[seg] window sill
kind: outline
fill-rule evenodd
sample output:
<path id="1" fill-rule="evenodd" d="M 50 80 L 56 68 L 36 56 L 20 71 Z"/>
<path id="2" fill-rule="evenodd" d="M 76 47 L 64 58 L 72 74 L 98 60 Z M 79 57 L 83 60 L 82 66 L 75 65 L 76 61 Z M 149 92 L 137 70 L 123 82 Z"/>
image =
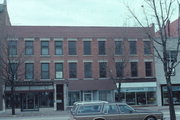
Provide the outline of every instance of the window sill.
<path id="1" fill-rule="evenodd" d="M 57 78 L 53 80 L 59 80 L 57 81 L 64 80 L 66 79 L 62 78 L 57 79 L 59 78 Z"/>
<path id="2" fill-rule="evenodd" d="M 84 80 L 95 80 L 92 78 L 84 78 Z"/>
<path id="3" fill-rule="evenodd" d="M 40 79 L 40 81 L 50 81 L 52 79 Z"/>
<path id="4" fill-rule="evenodd" d="M 52 57 L 49 55 L 40 55 L 40 57 Z"/>
<path id="5" fill-rule="evenodd" d="M 80 80 L 77 78 L 69 78 L 69 80 Z"/>

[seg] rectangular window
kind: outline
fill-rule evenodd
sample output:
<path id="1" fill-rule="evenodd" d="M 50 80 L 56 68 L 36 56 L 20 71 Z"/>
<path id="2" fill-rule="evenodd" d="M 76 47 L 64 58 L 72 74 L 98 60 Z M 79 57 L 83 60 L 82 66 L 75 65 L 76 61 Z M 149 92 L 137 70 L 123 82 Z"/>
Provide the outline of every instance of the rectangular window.
<path id="1" fill-rule="evenodd" d="M 61 41 L 55 41 L 55 55 L 63 55 L 63 42 Z"/>
<path id="2" fill-rule="evenodd" d="M 25 66 L 25 79 L 33 79 L 34 77 L 34 64 L 32 63 L 26 63 Z"/>
<path id="3" fill-rule="evenodd" d="M 85 62 L 84 65 L 84 77 L 87 78 L 92 78 L 92 63 L 90 62 Z"/>
<path id="4" fill-rule="evenodd" d="M 123 77 L 123 70 L 124 72 L 123 62 L 116 62 L 116 76 L 119 77 Z"/>
<path id="5" fill-rule="evenodd" d="M 12 41 L 8 41 L 8 55 L 17 55 L 17 41 L 14 41 L 10 40 Z"/>
<path id="6" fill-rule="evenodd" d="M 122 46 L 122 41 L 115 41 L 115 55 L 122 55 L 123 52 L 122 49 L 123 51 Z"/>
<path id="7" fill-rule="evenodd" d="M 77 54 L 76 51 L 76 41 L 68 41 L 68 45 L 69 55 L 76 55 Z"/>
<path id="8" fill-rule="evenodd" d="M 85 41 L 83 42 L 84 44 L 84 55 L 91 55 L 91 41 Z"/>
<path id="9" fill-rule="evenodd" d="M 151 54 L 151 41 L 144 41 L 144 54 L 147 55 L 147 54 Z"/>
<path id="10" fill-rule="evenodd" d="M 173 62 L 177 62 L 177 55 L 179 53 L 175 50 L 170 50 L 168 51 L 167 52 L 167 57 L 169 61 Z"/>
<path id="11" fill-rule="evenodd" d="M 9 63 L 9 67 L 8 65 L 9 69 L 8 71 L 9 73 L 8 74 L 10 75 L 10 79 L 14 78 L 12 79 L 16 80 L 17 79 L 17 75 L 18 67 L 17 63 Z"/>
<path id="12" fill-rule="evenodd" d="M 152 62 L 145 62 L 145 68 L 146 76 L 149 77 L 147 76 L 152 76 Z"/>
<path id="13" fill-rule="evenodd" d="M 49 41 L 41 41 L 41 55 L 49 55 Z"/>
<path id="14" fill-rule="evenodd" d="M 41 63 L 41 79 L 49 79 L 50 78 L 49 75 L 49 63 Z"/>
<path id="15" fill-rule="evenodd" d="M 107 77 L 107 73 L 106 68 L 107 70 L 106 66 L 107 68 L 107 63 L 105 62 L 100 62 L 99 65 L 99 74 L 100 78 L 106 78 Z"/>
<path id="16" fill-rule="evenodd" d="M 137 54 L 136 47 L 136 41 L 129 41 L 129 44 L 130 54 L 133 55 Z"/>
<path id="17" fill-rule="evenodd" d="M 106 53 L 105 45 L 105 41 L 98 41 L 99 54 L 100 55 L 105 55 Z"/>
<path id="18" fill-rule="evenodd" d="M 77 63 L 69 63 L 69 78 L 77 78 Z"/>
<path id="19" fill-rule="evenodd" d="M 55 78 L 58 79 L 62 79 L 63 77 L 63 63 L 55 63 Z"/>
<path id="20" fill-rule="evenodd" d="M 138 67 L 137 62 L 131 62 L 131 76 L 133 77 L 137 77 L 138 75 Z"/>
<path id="21" fill-rule="evenodd" d="M 25 55 L 33 55 L 33 41 L 25 41 Z"/>

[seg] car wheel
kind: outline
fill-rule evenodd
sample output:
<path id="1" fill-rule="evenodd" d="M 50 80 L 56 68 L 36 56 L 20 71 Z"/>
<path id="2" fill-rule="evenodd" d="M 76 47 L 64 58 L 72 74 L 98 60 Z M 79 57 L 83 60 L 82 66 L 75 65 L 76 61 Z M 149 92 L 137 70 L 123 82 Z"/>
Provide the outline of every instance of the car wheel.
<path id="1" fill-rule="evenodd" d="M 156 118 L 152 116 L 150 116 L 145 119 L 146 120 L 156 120 Z"/>

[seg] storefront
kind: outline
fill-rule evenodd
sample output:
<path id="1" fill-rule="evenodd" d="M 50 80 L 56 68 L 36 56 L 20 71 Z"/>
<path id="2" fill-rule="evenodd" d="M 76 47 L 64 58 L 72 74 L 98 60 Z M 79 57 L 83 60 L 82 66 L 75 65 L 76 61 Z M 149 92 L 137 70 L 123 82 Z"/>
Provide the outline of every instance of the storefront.
<path id="1" fill-rule="evenodd" d="M 53 101 L 54 103 L 54 90 L 53 83 L 51 82 L 31 82 L 28 81 L 24 82 L 20 82 L 16 83 L 15 92 L 15 107 L 17 108 L 21 108 L 21 111 L 34 110 L 39 110 L 39 108 L 46 107 L 52 107 L 54 106 Z M 10 87 L 8 84 L 5 90 L 5 102 L 6 108 L 11 108 L 11 94 Z"/>
<path id="2" fill-rule="evenodd" d="M 176 105 L 180 105 L 180 85 L 178 84 L 176 85 L 172 85 L 173 99 L 174 104 Z M 161 87 L 162 97 L 162 105 L 168 105 L 168 97 L 167 86 L 166 85 L 162 85 Z"/>
<path id="3" fill-rule="evenodd" d="M 120 95 L 121 97 L 120 102 L 125 102 L 130 105 L 144 106 L 149 105 L 157 105 L 156 94 L 156 83 L 153 82 L 149 83 L 151 82 L 147 83 L 147 82 L 145 83 L 122 83 L 121 91 Z M 117 97 L 117 93 L 116 91 L 116 95 Z"/>
<path id="4" fill-rule="evenodd" d="M 97 101 L 99 100 L 113 102 L 115 101 L 115 96 L 114 92 L 116 88 L 116 86 L 113 82 L 112 80 L 71 80 L 70 82 L 69 80 L 68 97 L 68 104 L 69 106 L 73 105 L 74 102 L 85 101 Z"/>

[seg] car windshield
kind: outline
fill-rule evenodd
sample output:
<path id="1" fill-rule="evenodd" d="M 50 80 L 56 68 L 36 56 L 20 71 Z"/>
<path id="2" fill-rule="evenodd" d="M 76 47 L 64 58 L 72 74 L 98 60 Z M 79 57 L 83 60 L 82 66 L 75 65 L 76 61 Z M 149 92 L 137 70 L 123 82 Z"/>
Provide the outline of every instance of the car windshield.
<path id="1" fill-rule="evenodd" d="M 102 105 L 98 105 L 100 104 L 96 105 L 98 104 L 94 105 L 86 105 L 80 106 L 78 110 L 78 114 L 84 114 L 82 113 L 86 114 L 93 113 L 97 113 L 101 111 Z"/>
<path id="2" fill-rule="evenodd" d="M 130 113 L 136 110 L 133 109 L 133 108 L 127 105 L 118 105 L 121 112 L 124 113 Z"/>

